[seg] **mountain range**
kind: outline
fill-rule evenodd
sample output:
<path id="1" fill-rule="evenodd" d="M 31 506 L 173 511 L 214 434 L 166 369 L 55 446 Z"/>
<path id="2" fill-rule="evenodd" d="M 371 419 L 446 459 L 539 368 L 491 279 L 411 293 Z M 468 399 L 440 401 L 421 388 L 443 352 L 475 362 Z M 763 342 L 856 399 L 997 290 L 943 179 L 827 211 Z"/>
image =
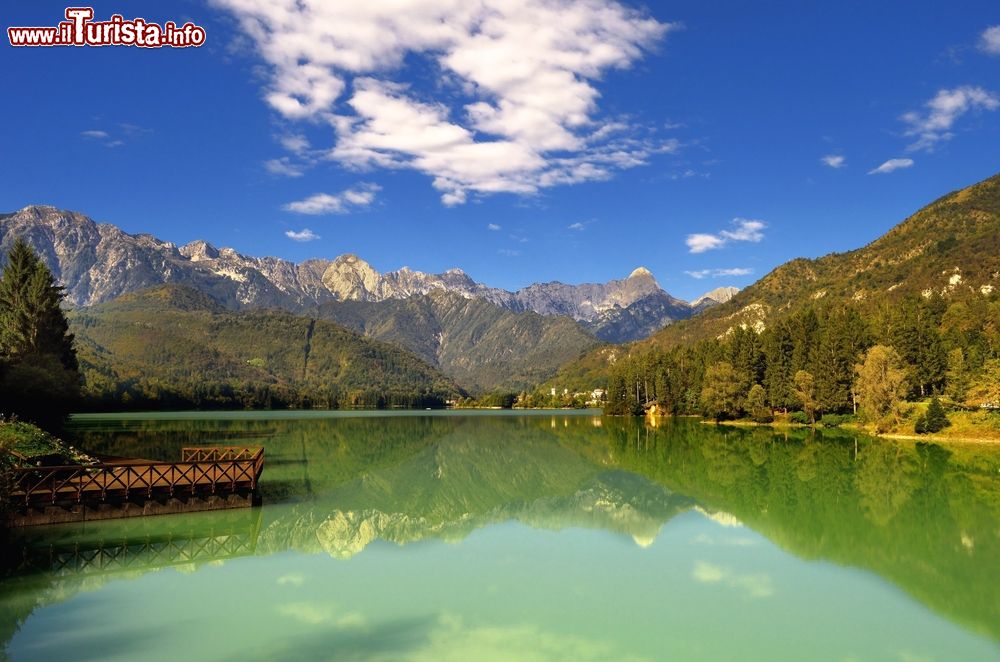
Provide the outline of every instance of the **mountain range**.
<path id="1" fill-rule="evenodd" d="M 731 298 L 736 288 L 719 288 L 688 304 L 664 291 L 647 268 L 636 268 L 628 277 L 599 284 L 536 283 L 513 292 L 477 282 L 459 268 L 432 275 L 407 268 L 381 273 L 353 253 L 295 263 L 275 257 L 252 257 L 199 240 L 180 246 L 146 234 L 130 234 L 113 225 L 95 221 L 79 213 L 43 206 L 30 206 L 9 214 L 0 214 L 0 256 L 19 238 L 25 239 L 45 261 L 65 289 L 65 303 L 81 312 L 72 318 L 79 339 L 102 349 L 91 354 L 106 359 L 99 369 L 93 361 L 91 375 L 137 374 L 142 361 L 136 354 L 115 356 L 112 347 L 136 349 L 127 339 L 127 331 L 111 322 L 120 320 L 120 310 L 106 305 L 122 297 L 150 290 L 151 295 L 129 298 L 129 323 L 144 315 L 152 325 L 163 312 L 164 301 L 172 302 L 171 314 L 181 314 L 174 303 L 198 300 L 200 312 L 214 314 L 279 310 L 311 320 L 331 321 L 354 332 L 404 348 L 457 383 L 458 387 L 474 393 L 498 389 L 525 390 L 552 376 L 560 366 L 603 342 L 623 342 L 643 338 L 678 320 L 682 320 Z M 185 345 L 182 337 L 176 334 L 158 339 L 167 345 Z M 269 345 L 272 339 L 246 337 L 246 341 Z M 285 377 L 272 374 L 268 378 L 284 384 Z M 93 333 L 98 327 L 104 333 L 99 342 Z M 232 373 L 248 377 L 246 367 Z M 128 365 L 114 364 L 118 357 Z"/>
<path id="2" fill-rule="evenodd" d="M 299 313 L 333 301 L 382 302 L 447 291 L 468 299 L 478 299 L 515 313 L 531 311 L 546 316 L 568 316 L 593 332 L 600 339 L 615 342 L 638 339 L 673 321 L 684 318 L 732 296 L 732 288 L 715 289 L 690 304 L 665 293 L 648 269 L 638 267 L 626 278 L 601 284 L 568 285 L 559 282 L 537 283 L 513 292 L 479 283 L 457 267 L 436 275 L 404 268 L 382 274 L 355 254 L 345 254 L 332 259 L 311 259 L 297 264 L 280 258 L 246 256 L 230 248 L 217 248 L 200 239 L 181 246 L 144 234 L 130 235 L 114 225 L 96 222 L 82 214 L 46 206 L 30 206 L 10 214 L 0 214 L 0 251 L 5 252 L 16 237 L 24 237 L 43 258 L 66 289 L 66 302 L 77 307 L 102 303 L 128 292 L 168 283 L 187 285 L 207 294 L 227 308 L 278 308 Z"/>

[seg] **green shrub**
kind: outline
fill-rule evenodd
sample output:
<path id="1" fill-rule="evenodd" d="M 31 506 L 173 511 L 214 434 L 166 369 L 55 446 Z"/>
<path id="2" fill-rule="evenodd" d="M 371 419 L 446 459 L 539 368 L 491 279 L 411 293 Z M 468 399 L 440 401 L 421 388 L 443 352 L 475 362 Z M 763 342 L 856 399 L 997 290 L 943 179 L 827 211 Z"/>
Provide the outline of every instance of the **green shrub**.
<path id="1" fill-rule="evenodd" d="M 789 415 L 789 419 L 792 423 L 799 424 L 809 424 L 810 420 L 808 416 L 805 412 L 801 411 L 794 411 Z"/>
<path id="2" fill-rule="evenodd" d="M 832 428 L 838 427 L 854 419 L 852 416 L 847 414 L 824 414 L 820 420 L 820 423 L 823 427 Z"/>

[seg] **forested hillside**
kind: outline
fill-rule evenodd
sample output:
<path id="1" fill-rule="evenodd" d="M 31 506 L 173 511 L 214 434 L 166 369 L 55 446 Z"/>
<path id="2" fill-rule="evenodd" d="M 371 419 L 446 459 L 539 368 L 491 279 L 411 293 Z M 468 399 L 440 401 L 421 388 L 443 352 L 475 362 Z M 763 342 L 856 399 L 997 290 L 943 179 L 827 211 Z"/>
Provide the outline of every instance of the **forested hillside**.
<path id="1" fill-rule="evenodd" d="M 609 384 L 609 411 L 620 413 L 638 411 L 655 403 L 666 411 L 724 416 L 755 415 L 764 419 L 772 410 L 803 410 L 811 418 L 827 413 L 853 413 L 865 396 L 858 382 L 870 350 L 876 346 L 883 376 L 892 375 L 887 386 L 896 398 L 918 399 L 934 395 L 945 396 L 956 406 L 991 407 L 1000 401 L 1000 175 L 939 199 L 864 248 L 813 260 L 797 259 L 778 268 L 728 302 L 691 319 L 667 327 L 649 339 L 624 348 L 601 348 L 564 367 L 553 383 L 579 388 Z M 893 413 L 877 406 L 879 418 Z"/>
<path id="2" fill-rule="evenodd" d="M 462 389 L 418 357 L 405 350 L 361 336 L 336 324 L 279 311 L 226 311 L 215 300 L 190 288 L 168 285 L 130 294 L 108 303 L 75 311 L 70 315 L 84 380 L 84 395 L 92 406 L 125 407 L 263 407 L 438 406 Z"/>

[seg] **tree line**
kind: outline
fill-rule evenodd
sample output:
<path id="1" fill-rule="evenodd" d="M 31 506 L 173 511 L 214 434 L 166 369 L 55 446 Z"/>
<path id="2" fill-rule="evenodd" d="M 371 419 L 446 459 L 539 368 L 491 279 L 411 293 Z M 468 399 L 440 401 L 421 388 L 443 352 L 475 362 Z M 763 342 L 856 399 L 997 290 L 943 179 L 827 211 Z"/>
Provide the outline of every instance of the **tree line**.
<path id="1" fill-rule="evenodd" d="M 724 335 L 689 346 L 638 353 L 619 359 L 609 375 L 607 414 L 640 414 L 655 405 L 658 411 L 673 414 L 701 414 L 717 419 L 748 417 L 765 423 L 777 412 L 790 413 L 803 422 L 815 422 L 823 416 L 858 414 L 871 421 L 885 424 L 900 417 L 903 401 L 942 396 L 955 405 L 1000 406 L 1000 303 L 994 295 L 954 301 L 933 293 L 867 307 L 859 304 L 808 306 L 760 331 L 744 326 L 735 326 Z"/>

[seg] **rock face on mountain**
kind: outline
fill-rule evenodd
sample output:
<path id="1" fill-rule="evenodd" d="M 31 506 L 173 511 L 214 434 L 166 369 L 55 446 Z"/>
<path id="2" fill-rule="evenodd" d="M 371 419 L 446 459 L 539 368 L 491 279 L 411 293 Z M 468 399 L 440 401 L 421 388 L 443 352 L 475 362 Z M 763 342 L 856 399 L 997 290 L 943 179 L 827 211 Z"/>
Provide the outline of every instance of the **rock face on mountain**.
<path id="1" fill-rule="evenodd" d="M 717 289 L 691 305 L 673 297 L 661 289 L 650 271 L 641 266 L 624 279 L 595 284 L 570 285 L 559 282 L 537 283 L 513 292 L 478 283 L 459 268 L 431 275 L 406 268 L 382 274 L 356 255 L 346 254 L 331 260 L 315 259 L 296 264 L 279 258 L 246 256 L 230 248 L 217 248 L 200 239 L 180 247 L 145 234 L 131 235 L 110 224 L 97 223 L 84 215 L 47 206 L 30 206 L 12 214 L 0 215 L 0 254 L 5 253 L 16 237 L 23 237 L 36 249 L 66 288 L 67 302 L 76 307 L 103 303 L 126 293 L 161 284 L 180 284 L 205 292 L 229 308 L 279 308 L 300 313 L 333 301 L 382 302 L 444 292 L 482 301 L 515 312 L 534 312 L 544 316 L 566 316 L 581 323 L 603 340 L 622 342 L 644 337 L 668 323 L 685 318 L 732 295 Z"/>
<path id="2" fill-rule="evenodd" d="M 673 297 L 664 291 L 658 289 L 642 297 L 623 307 L 617 305 L 598 314 L 596 318 L 585 323 L 585 326 L 599 338 L 608 342 L 619 343 L 644 338 L 673 322 L 692 316 L 692 305 Z M 708 303 L 706 308 L 714 304 Z"/>
<path id="3" fill-rule="evenodd" d="M 739 288 L 729 286 L 714 289 L 706 293 L 691 301 L 690 305 L 694 307 L 700 311 L 706 308 L 725 303 L 731 299 L 740 291 Z"/>
<path id="4" fill-rule="evenodd" d="M 559 366 L 599 343 L 595 338 L 566 316 L 543 316 L 532 311 L 514 312 L 474 297 L 466 297 L 452 291 L 433 291 L 428 294 L 380 301 L 337 301 L 325 303 L 318 308 L 317 316 L 335 322 L 373 338 L 405 347 L 414 352 L 474 393 L 500 388 L 517 391 L 528 388 L 552 376 Z"/>

